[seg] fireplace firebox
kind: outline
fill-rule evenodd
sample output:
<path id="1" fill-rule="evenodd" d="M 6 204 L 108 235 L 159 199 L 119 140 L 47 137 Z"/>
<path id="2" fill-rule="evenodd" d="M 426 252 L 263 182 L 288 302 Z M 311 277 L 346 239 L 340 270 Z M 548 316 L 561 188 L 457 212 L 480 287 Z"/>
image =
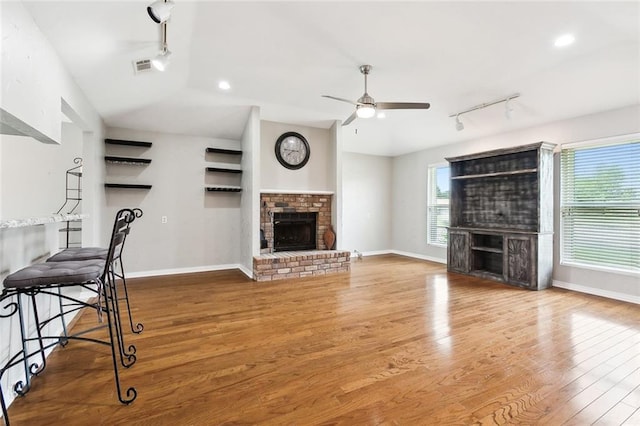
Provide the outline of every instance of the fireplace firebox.
<path id="1" fill-rule="evenodd" d="M 274 213 L 273 223 L 274 245 L 274 251 L 285 251 L 312 250 L 316 250 L 316 231 L 317 213 L 313 212 L 297 213 Z"/>

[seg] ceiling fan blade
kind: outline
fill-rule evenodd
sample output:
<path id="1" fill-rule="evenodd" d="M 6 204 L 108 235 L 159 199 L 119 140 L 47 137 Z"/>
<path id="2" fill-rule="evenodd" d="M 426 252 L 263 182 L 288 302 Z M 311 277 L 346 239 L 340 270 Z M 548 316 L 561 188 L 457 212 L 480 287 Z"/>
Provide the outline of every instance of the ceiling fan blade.
<path id="1" fill-rule="evenodd" d="M 323 97 L 339 101 L 349 103 L 356 106 L 360 104 L 357 102 L 342 98 L 332 96 L 328 95 L 322 95 L 322 97 Z"/>
<path id="2" fill-rule="evenodd" d="M 377 102 L 376 105 L 377 109 L 385 110 L 396 109 L 428 109 L 431 105 L 428 103 L 422 103 L 400 102 Z"/>
<path id="3" fill-rule="evenodd" d="M 356 111 L 354 111 L 342 124 L 342 126 L 346 126 L 352 122 L 357 116 Z"/>

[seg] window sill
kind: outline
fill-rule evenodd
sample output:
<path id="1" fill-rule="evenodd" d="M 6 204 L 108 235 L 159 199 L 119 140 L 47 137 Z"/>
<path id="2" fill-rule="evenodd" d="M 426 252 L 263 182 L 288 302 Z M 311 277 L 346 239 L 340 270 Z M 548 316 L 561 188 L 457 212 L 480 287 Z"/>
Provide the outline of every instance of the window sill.
<path id="1" fill-rule="evenodd" d="M 602 272 L 620 274 L 618 275 L 635 276 L 640 276 L 640 271 L 636 271 L 624 269 L 586 264 L 583 264 L 574 262 L 560 261 L 561 266 L 571 267 Z"/>

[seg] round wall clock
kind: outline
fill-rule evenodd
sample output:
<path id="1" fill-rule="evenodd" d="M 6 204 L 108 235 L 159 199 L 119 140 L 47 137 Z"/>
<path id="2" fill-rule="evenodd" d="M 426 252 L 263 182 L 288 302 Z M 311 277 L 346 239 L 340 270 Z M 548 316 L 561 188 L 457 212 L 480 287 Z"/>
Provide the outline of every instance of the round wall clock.
<path id="1" fill-rule="evenodd" d="M 279 162 L 285 167 L 292 170 L 300 169 L 308 162 L 310 155 L 310 148 L 308 142 L 301 134 L 294 132 L 286 132 L 277 139 L 275 146 L 275 155 Z"/>

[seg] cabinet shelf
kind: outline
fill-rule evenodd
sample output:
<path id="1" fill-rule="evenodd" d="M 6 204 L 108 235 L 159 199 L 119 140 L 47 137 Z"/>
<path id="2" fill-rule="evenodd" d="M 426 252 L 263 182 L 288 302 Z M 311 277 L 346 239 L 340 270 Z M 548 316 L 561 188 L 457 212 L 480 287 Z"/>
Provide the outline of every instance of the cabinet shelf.
<path id="1" fill-rule="evenodd" d="M 105 138 L 105 143 L 113 145 L 122 145 L 135 147 L 139 147 L 148 148 L 152 146 L 152 142 L 133 141 L 127 140 L 111 139 L 107 138 L 106 140 Z"/>
<path id="2" fill-rule="evenodd" d="M 499 254 L 503 253 L 503 250 L 501 249 L 489 247 L 473 246 L 472 245 L 471 249 L 477 251 L 487 252 L 494 253 L 499 253 Z"/>
<path id="3" fill-rule="evenodd" d="M 243 170 L 237 169 L 228 168 L 214 167 L 207 167 L 206 170 L 208 172 L 219 172 L 224 173 L 241 174 Z"/>
<path id="4" fill-rule="evenodd" d="M 105 156 L 105 161 L 108 163 L 118 164 L 135 165 L 143 165 L 150 164 L 152 160 L 143 158 L 124 157 L 118 156 Z"/>
<path id="5" fill-rule="evenodd" d="M 153 186 L 152 185 L 140 184 L 122 184 L 110 183 L 106 183 L 104 184 L 105 188 L 112 188 L 131 189 L 149 189 Z"/>
<path id="6" fill-rule="evenodd" d="M 209 187 L 205 187 L 205 191 L 210 192 L 239 192 L 243 191 L 241 187 L 229 186 L 213 186 Z"/>
<path id="7" fill-rule="evenodd" d="M 452 176 L 451 179 L 453 180 L 470 179 L 485 178 L 492 177 L 509 176 L 525 174 L 533 174 L 537 173 L 537 168 L 527 169 L 513 171 L 497 172 L 477 174 L 468 175 Z"/>
<path id="8" fill-rule="evenodd" d="M 228 154 L 229 155 L 242 155 L 242 151 L 240 150 L 225 149 L 208 147 L 206 150 L 207 153 Z"/>

